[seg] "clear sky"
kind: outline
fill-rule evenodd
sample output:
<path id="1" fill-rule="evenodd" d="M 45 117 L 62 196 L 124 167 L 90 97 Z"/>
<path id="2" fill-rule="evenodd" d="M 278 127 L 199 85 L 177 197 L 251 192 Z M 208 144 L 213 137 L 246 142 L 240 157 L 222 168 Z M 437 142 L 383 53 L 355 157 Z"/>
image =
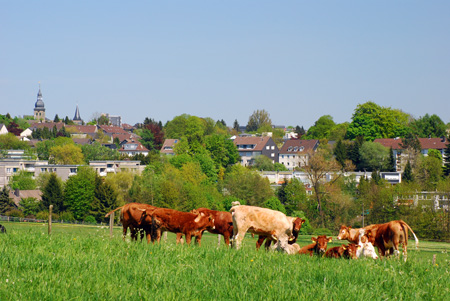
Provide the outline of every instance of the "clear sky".
<path id="1" fill-rule="evenodd" d="M 104 113 L 122 116 L 122 122 L 134 124 L 148 117 L 164 123 L 183 113 L 225 121 L 231 127 L 236 118 L 240 125 L 246 125 L 251 114 L 258 109 L 268 111 L 274 124 L 310 127 L 322 115 L 331 115 L 336 123 L 350 121 L 356 106 L 370 100 L 382 106 L 400 109 L 417 117 L 435 113 L 446 123 L 450 122 L 450 1 L 399 0 L 373 1 L 358 0 L 282 1 L 247 0 L 161 1 L 82 1 L 39 1 L 3 0 L 0 9 L 0 113 L 15 116 L 32 115 L 40 81 L 47 117 L 52 119 L 56 116 L 73 118 L 77 103 L 82 117 L 87 123 L 95 114 Z"/>

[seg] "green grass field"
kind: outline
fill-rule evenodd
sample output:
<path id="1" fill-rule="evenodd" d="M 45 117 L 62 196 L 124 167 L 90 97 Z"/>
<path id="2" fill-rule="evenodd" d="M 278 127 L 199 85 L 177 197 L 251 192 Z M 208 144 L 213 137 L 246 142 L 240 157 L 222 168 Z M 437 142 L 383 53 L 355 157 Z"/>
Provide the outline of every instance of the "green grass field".
<path id="1" fill-rule="evenodd" d="M 229 249 L 222 244 L 218 249 L 216 235 L 205 234 L 201 246 L 175 245 L 175 235 L 169 234 L 167 241 L 160 244 L 134 243 L 121 240 L 121 227 L 114 228 L 114 238 L 109 238 L 109 229 L 105 227 L 53 224 L 52 236 L 47 236 L 47 224 L 11 223 L 1 222 L 7 228 L 8 234 L 0 236 L 0 300 L 81 300 L 100 299 L 147 300 L 154 298 L 165 300 L 179 299 L 196 300 L 279 300 L 292 299 L 341 300 L 345 299 L 362 300 L 450 300 L 450 244 L 421 241 L 419 250 L 414 250 L 414 241 L 409 242 L 408 262 L 396 259 L 380 260 L 341 260 L 259 251 L 255 250 L 256 238 L 247 237 L 241 250 Z M 303 246 L 310 243 L 310 237 L 300 237 L 299 245 Z M 436 254 L 436 265 L 432 264 L 433 254 Z M 333 241 L 329 246 L 335 246 L 342 242 Z"/>

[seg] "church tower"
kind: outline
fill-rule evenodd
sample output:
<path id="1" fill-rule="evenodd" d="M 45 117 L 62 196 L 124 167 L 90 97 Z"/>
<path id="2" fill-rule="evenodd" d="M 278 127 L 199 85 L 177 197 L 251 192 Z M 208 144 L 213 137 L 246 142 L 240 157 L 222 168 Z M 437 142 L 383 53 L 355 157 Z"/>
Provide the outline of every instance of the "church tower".
<path id="1" fill-rule="evenodd" d="M 75 113 L 73 120 L 74 123 L 80 125 L 84 124 L 83 123 L 83 121 L 80 116 L 78 105 L 77 105 Z"/>
<path id="2" fill-rule="evenodd" d="M 42 95 L 40 86 L 39 84 L 39 89 L 37 97 L 37 102 L 36 100 L 34 111 L 34 119 L 43 122 L 45 122 L 45 110 L 44 103 L 42 99 Z"/>

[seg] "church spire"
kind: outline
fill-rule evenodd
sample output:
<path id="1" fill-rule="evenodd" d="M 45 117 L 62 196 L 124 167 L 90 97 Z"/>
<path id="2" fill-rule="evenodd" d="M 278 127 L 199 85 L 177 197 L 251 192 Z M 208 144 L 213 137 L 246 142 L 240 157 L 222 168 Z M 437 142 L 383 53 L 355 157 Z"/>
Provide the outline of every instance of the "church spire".
<path id="1" fill-rule="evenodd" d="M 45 108 L 44 103 L 42 99 L 42 96 L 40 82 L 39 84 L 39 90 L 37 96 L 37 100 L 35 104 L 34 113 L 34 119 L 36 120 L 45 121 Z"/>
<path id="2" fill-rule="evenodd" d="M 80 116 L 80 114 L 78 105 L 77 103 L 75 114 L 73 120 L 74 123 L 81 125 L 83 122 Z"/>

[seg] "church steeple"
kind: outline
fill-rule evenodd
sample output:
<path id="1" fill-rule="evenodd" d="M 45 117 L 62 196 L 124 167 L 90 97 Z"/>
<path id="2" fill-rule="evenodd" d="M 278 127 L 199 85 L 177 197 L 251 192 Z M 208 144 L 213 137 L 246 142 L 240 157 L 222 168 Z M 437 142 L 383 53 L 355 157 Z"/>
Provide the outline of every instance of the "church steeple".
<path id="1" fill-rule="evenodd" d="M 39 90 L 37 96 L 37 100 L 35 104 L 34 113 L 34 119 L 36 120 L 45 121 L 45 108 L 44 103 L 42 99 L 42 96 L 40 84 L 39 82 Z"/>
<path id="2" fill-rule="evenodd" d="M 77 103 L 75 114 L 73 120 L 74 123 L 79 124 L 81 125 L 83 122 L 80 116 L 78 104 Z"/>

